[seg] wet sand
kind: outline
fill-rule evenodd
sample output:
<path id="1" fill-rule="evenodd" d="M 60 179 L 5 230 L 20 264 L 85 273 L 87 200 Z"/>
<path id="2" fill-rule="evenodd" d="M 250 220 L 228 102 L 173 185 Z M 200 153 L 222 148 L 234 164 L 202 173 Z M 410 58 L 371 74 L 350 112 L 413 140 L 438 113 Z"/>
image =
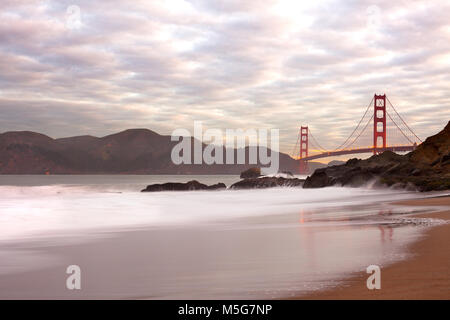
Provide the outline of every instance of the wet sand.
<path id="1" fill-rule="evenodd" d="M 323 219 L 328 222 L 330 212 L 345 212 L 343 225 L 317 221 L 315 226 L 302 225 L 302 218 L 312 216 L 302 212 L 298 213 L 241 219 L 213 224 L 183 226 L 149 227 L 127 230 L 105 229 L 91 233 L 51 234 L 47 237 L 0 243 L 0 299 L 244 299 L 253 298 L 270 299 L 300 296 L 299 292 L 323 288 L 334 284 L 351 270 L 355 270 L 355 262 L 359 266 L 382 263 L 395 253 L 395 247 L 408 243 L 407 238 L 417 239 L 408 229 L 416 226 L 404 226 L 396 230 L 396 236 L 385 244 L 383 235 L 393 228 L 388 224 L 379 226 L 376 220 L 371 223 L 356 219 L 354 224 L 349 218 L 363 209 L 372 214 L 381 208 L 375 207 L 367 208 L 367 203 L 344 206 L 337 202 L 338 206 L 320 210 Z M 419 255 L 410 260 L 382 269 L 382 290 L 369 292 L 365 286 L 368 275 L 364 273 L 356 274 L 340 288 L 305 297 L 314 299 L 399 298 L 449 298 L 449 251 L 447 247 L 450 233 L 447 225 L 430 228 L 424 239 L 411 246 L 411 251 Z M 402 201 L 400 205 L 440 205 L 445 212 L 422 215 L 450 220 L 450 197 L 422 200 L 418 202 Z M 73 264 L 80 266 L 82 273 L 81 290 L 68 290 L 66 267 Z M 279 201 L 293 200 L 289 198 L 280 200 L 280 196 L 287 195 L 284 191 L 276 196 Z M 429 208 L 423 207 L 414 211 L 427 212 Z M 398 212 L 405 212 L 405 207 L 399 206 Z M 386 195 L 381 197 L 384 204 Z"/>
<path id="2" fill-rule="evenodd" d="M 322 299 L 326 300 L 333 299 L 419 299 L 450 299 L 450 223 L 430 228 L 425 232 L 424 237 L 410 247 L 411 258 L 394 264 L 381 269 L 381 290 L 368 290 L 365 283 L 370 274 L 363 272 L 354 275 L 340 286 L 326 291 L 298 297 L 298 299 Z M 394 204 L 413 206 L 439 206 L 443 209 L 438 212 L 416 215 L 416 217 L 431 218 L 450 220 L 450 196 L 403 201 Z"/>

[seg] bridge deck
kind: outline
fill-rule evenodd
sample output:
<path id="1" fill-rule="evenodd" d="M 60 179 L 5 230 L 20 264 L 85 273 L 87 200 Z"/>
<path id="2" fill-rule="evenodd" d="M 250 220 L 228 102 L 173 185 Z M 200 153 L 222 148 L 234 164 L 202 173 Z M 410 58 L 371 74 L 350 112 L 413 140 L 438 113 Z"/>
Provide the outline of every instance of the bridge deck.
<path id="1" fill-rule="evenodd" d="M 363 153 L 372 153 L 374 150 L 373 146 L 368 148 L 365 148 L 351 149 L 334 151 L 326 152 L 302 158 L 301 160 L 307 161 L 322 158 L 334 156 Z M 407 145 L 403 146 L 394 146 L 383 148 L 376 148 L 376 152 L 383 152 L 388 150 L 394 152 L 411 151 L 415 149 L 417 147 L 414 145 Z"/>

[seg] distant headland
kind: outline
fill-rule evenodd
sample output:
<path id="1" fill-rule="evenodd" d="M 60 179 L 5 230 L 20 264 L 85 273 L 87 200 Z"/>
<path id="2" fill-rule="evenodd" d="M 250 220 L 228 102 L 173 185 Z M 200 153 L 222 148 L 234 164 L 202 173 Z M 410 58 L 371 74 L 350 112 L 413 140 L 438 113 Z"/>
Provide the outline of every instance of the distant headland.
<path id="1" fill-rule="evenodd" d="M 256 164 L 200 164 L 184 164 L 176 165 L 171 160 L 171 151 L 177 142 L 171 141 L 171 135 L 162 135 L 147 129 L 129 129 L 121 132 L 103 137 L 96 137 L 88 135 L 54 139 L 43 134 L 27 131 L 11 131 L 0 134 L 0 174 L 238 174 Z M 288 171 L 294 174 L 299 173 L 299 161 L 280 151 L 279 155 L 280 171 Z M 311 174 L 317 168 L 326 167 L 326 164 L 315 162 L 308 162 Z M 245 152 L 248 156 L 248 146 Z"/>

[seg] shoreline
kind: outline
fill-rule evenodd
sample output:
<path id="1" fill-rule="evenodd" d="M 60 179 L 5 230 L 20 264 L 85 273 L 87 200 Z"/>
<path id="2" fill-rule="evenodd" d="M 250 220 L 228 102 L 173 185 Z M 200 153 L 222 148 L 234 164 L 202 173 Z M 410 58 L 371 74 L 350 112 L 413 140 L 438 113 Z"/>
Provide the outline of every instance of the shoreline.
<path id="1" fill-rule="evenodd" d="M 432 299 L 445 300 L 450 299 L 450 248 L 446 246 L 450 241 L 450 223 L 434 226 L 425 231 L 422 237 L 408 248 L 407 252 L 413 254 L 409 258 L 381 268 L 381 290 L 367 290 L 366 281 L 370 275 L 364 271 L 353 274 L 339 286 L 324 291 L 298 296 L 293 299 L 312 300 L 378 300 L 423 299 L 428 300 Z M 395 205 L 420 206 L 434 206 L 444 208 L 436 212 L 423 213 L 413 215 L 413 217 L 442 219 L 450 222 L 450 196 L 435 197 L 402 201 L 391 203 Z"/>
<path id="2" fill-rule="evenodd" d="M 299 230 L 304 213 L 295 211 L 278 215 L 241 219 L 218 229 L 207 225 L 202 226 L 141 228 L 121 231 L 112 228 L 94 232 L 99 236 L 90 239 L 69 233 L 63 238 L 34 239 L 0 244 L 0 253 L 4 256 L 3 269 L 15 271 L 0 274 L 0 299 L 165 299 L 188 298 L 196 300 L 207 299 L 212 295 L 225 299 L 242 299 L 252 294 L 264 300 L 302 297 L 327 300 L 316 295 L 333 292 L 331 287 L 326 291 L 308 292 L 308 280 L 319 282 L 309 288 L 324 288 L 331 284 L 344 283 L 347 287 L 351 282 L 365 286 L 368 274 L 352 272 L 356 261 L 361 259 L 358 266 L 383 263 L 383 254 L 392 254 L 390 240 L 384 248 L 378 241 L 381 235 L 381 243 L 388 234 L 391 227 L 377 224 L 347 226 L 348 211 L 341 199 L 352 199 L 361 194 L 352 189 L 350 195 L 339 193 L 338 201 L 327 212 L 344 214 L 344 226 L 333 227 L 325 232 L 322 224 Z M 73 264 L 83 269 L 83 291 L 66 290 L 66 267 Z M 388 196 L 383 192 L 379 197 L 378 207 L 368 209 L 374 214 L 389 214 L 389 210 L 385 211 L 387 203 L 410 197 Z M 435 201 L 448 201 L 442 207 L 450 209 L 450 197 L 427 199 L 426 207 L 414 211 L 416 216 L 425 216 Z M 399 229 L 393 241 L 404 240 L 410 245 L 402 247 L 402 254 L 420 240 L 406 241 Z M 299 193 L 295 192 L 288 198 L 268 198 L 270 204 L 284 203 L 297 198 Z M 350 205 L 356 210 L 367 210 L 366 197 Z M 329 280 L 311 277 L 312 270 L 329 273 Z M 112 204 L 123 204 L 111 200 L 123 198 L 107 196 L 108 218 Z M 320 191 L 315 198 L 311 194 L 309 201 L 319 199 L 330 202 Z M 262 284 L 265 291 L 260 290 L 260 279 L 268 276 L 272 277 Z M 423 235 L 432 227 L 419 228 L 417 234 Z M 399 207 L 395 212 L 411 212 L 410 208 Z M 133 204 L 129 208 L 136 209 L 134 197 L 125 202 Z M 385 288 L 385 274 L 382 268 L 382 292 Z M 409 200 L 398 203 L 403 206 L 411 206 Z M 252 200 L 264 205 L 260 196 Z M 340 259 L 343 264 L 336 269 L 335 262 Z M 71 201 L 64 203 L 65 207 L 73 205 Z M 415 228 L 411 225 L 412 235 L 413 240 Z M 296 283 L 307 284 L 293 287 Z M 166 203 L 159 198 L 158 203 Z M 247 258 L 252 251 L 252 259 Z M 352 299 L 343 295 L 342 299 Z M 283 275 L 280 279 L 273 276 Z M 327 299 L 337 299 L 332 296 Z"/>

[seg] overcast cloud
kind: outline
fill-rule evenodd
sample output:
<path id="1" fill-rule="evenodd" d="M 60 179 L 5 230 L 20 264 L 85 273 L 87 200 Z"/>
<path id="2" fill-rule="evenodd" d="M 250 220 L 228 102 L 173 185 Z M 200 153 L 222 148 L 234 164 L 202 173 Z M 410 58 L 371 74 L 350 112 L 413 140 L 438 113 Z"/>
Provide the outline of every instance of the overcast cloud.
<path id="1" fill-rule="evenodd" d="M 1 0 L 0 8 L 0 132 L 12 130 L 32 130 L 56 137 L 86 134 L 102 136 L 129 128 L 147 128 L 167 135 L 177 128 L 192 128 L 194 120 L 204 121 L 204 128 L 280 128 L 281 150 L 291 152 L 300 124 L 307 124 L 324 147 L 333 148 L 340 144 L 353 129 L 364 112 L 374 93 L 385 93 L 414 130 L 423 138 L 440 130 L 450 118 L 450 1 L 362 1 L 238 0 L 47 1 Z"/>

